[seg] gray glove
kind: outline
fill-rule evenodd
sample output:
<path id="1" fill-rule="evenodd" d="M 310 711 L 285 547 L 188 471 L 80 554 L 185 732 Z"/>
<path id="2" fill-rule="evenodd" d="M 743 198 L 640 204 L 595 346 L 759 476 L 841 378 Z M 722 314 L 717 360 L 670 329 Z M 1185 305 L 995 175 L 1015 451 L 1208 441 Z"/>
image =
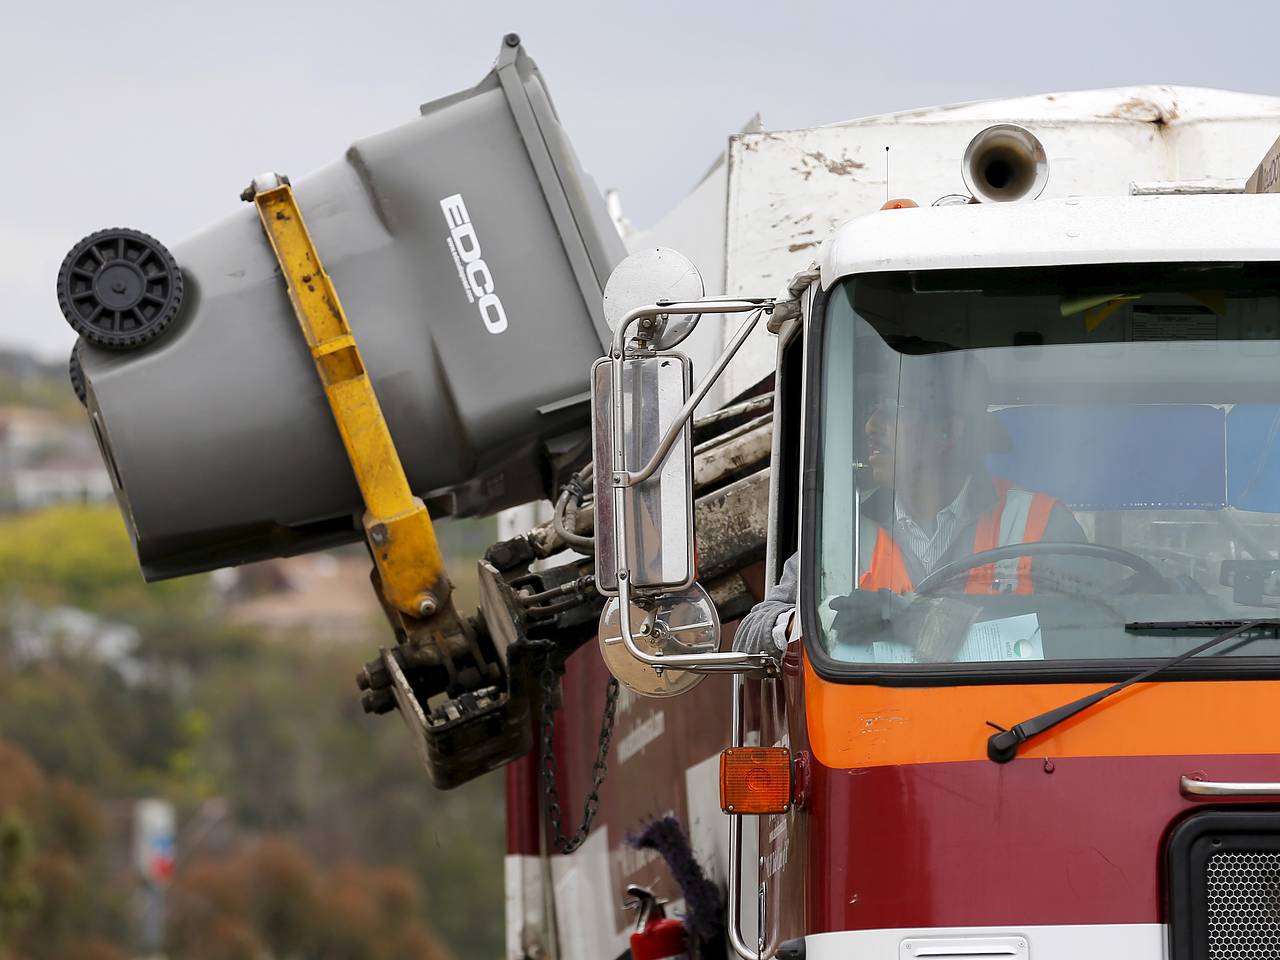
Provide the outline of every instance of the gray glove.
<path id="1" fill-rule="evenodd" d="M 831 629 L 839 640 L 849 643 L 864 643 L 879 637 L 894 620 L 905 614 L 911 603 L 911 596 L 896 594 L 887 589 L 874 591 L 856 591 L 848 595 L 832 598 L 828 604 L 836 613 Z"/>
<path id="2" fill-rule="evenodd" d="M 859 591 L 829 600 L 829 606 L 837 612 L 831 629 L 837 638 L 846 643 L 863 644 L 878 640 L 890 640 L 912 646 L 919 662 L 946 662 L 952 659 L 981 610 L 980 606 L 958 598 L 921 597 L 914 594 L 898 594 L 883 588 L 877 591 Z"/>

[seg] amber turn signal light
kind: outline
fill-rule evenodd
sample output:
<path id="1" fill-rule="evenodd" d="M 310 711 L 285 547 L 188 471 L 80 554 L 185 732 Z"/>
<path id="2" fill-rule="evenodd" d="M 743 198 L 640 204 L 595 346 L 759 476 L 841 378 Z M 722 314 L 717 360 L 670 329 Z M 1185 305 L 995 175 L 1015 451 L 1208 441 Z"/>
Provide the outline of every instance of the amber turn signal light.
<path id="1" fill-rule="evenodd" d="M 782 747 L 735 747 L 722 751 L 720 763 L 720 797 L 722 810 L 727 813 L 740 814 L 784 813 L 790 804 L 792 788 L 792 767 L 790 750 Z"/>

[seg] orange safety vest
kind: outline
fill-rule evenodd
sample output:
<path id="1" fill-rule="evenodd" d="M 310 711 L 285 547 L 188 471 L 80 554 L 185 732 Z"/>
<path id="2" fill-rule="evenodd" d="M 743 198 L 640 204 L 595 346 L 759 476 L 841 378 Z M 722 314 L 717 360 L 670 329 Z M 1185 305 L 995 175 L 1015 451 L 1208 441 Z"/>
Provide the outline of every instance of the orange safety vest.
<path id="1" fill-rule="evenodd" d="M 994 480 L 998 497 L 994 507 L 978 521 L 972 550 L 974 554 L 1001 546 L 1042 540 L 1052 511 L 1058 500 L 1045 494 L 1035 494 L 1015 488 L 1008 480 Z M 878 531 L 867 569 L 859 579 L 859 590 L 887 589 L 903 594 L 914 589 L 899 547 L 882 526 Z M 1013 572 L 1006 564 L 1016 564 L 1016 581 L 1011 593 L 1033 594 L 1031 578 L 1032 557 L 1024 556 L 1011 561 L 977 567 L 969 572 L 965 593 L 990 594 L 1005 592 L 997 589 L 997 566 L 1002 567 L 1001 573 Z"/>

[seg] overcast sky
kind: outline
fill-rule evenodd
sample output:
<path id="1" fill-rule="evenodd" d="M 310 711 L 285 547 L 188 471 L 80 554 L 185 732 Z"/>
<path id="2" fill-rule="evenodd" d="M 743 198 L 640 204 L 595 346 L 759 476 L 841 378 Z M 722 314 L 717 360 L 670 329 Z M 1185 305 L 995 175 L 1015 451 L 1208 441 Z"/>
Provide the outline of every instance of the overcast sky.
<path id="1" fill-rule="evenodd" d="M 579 155 L 601 185 L 620 189 L 625 211 L 639 227 L 649 224 L 683 196 L 723 148 L 727 136 L 758 110 L 770 129 L 803 127 L 900 109 L 967 100 L 1140 83 L 1178 83 L 1280 95 L 1280 6 L 1272 2 L 1167 3 L 1081 0 L 1054 3 L 820 2 L 769 5 L 738 2 L 551 3 L 393 2 L 115 2 L 0 3 L 0 346 L 20 345 L 62 358 L 74 340 L 54 301 L 55 272 L 66 250 L 83 235 L 104 226 L 136 226 L 171 244 L 238 206 L 238 192 L 255 172 L 272 168 L 296 176 L 338 158 L 353 139 L 401 124 L 415 115 L 418 104 L 472 85 L 489 70 L 504 32 L 517 31 L 539 64 Z"/>

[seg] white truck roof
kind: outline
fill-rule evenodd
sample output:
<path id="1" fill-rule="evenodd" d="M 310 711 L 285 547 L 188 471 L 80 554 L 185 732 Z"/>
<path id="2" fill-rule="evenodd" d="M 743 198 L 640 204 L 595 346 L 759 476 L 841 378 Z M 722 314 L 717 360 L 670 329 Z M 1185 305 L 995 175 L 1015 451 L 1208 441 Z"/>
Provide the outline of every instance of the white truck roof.
<path id="1" fill-rule="evenodd" d="M 1131 182 L 1247 178 L 1280 132 L 1280 98 L 1225 91 L 1173 86 L 1139 86 L 1003 99 L 911 110 L 800 130 L 738 133 L 730 138 L 725 161 L 651 229 L 631 236 L 628 246 L 665 245 L 684 251 L 697 263 L 707 280 L 708 293 L 767 295 L 777 293 L 788 278 L 819 257 L 819 247 L 846 221 L 877 211 L 888 195 L 913 198 L 924 208 L 943 195 L 964 192 L 960 158 L 973 135 L 994 122 L 1014 122 L 1029 128 L 1044 144 L 1051 169 L 1041 205 L 1074 196 L 1126 197 Z M 726 399 L 756 382 L 774 366 L 774 342 L 762 332 L 749 340 L 741 357 L 729 367 L 718 396 Z M 698 370 L 704 370 L 727 332 L 723 324 L 704 323 L 686 343 Z M 940 208 L 911 215 L 951 217 L 973 210 Z M 889 184 L 885 180 L 885 146 L 889 147 Z"/>
<path id="2" fill-rule="evenodd" d="M 961 205 L 873 212 L 844 224 L 822 248 L 821 275 L 824 289 L 843 276 L 887 271 L 1128 262 L 1272 260 L 1280 257 L 1280 194 L 1253 195 L 1237 194 L 1206 196 L 1067 197 L 1019 203 Z"/>

